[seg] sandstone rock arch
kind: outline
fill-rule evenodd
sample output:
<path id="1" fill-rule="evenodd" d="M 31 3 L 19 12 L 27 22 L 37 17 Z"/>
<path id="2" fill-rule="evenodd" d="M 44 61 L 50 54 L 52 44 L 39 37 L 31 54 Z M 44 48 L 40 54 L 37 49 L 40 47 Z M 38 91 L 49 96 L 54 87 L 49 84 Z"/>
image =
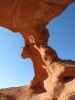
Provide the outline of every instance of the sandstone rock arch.
<path id="1" fill-rule="evenodd" d="M 6 27 L 12 30 L 17 32 L 21 32 L 21 33 L 24 38 L 26 45 L 23 49 L 23 53 L 22 54 L 23 58 L 31 58 L 32 61 L 34 66 L 35 76 L 32 81 L 31 84 L 31 88 L 33 89 L 34 93 L 40 93 L 45 92 L 49 89 L 46 90 L 44 86 L 44 80 L 45 80 L 49 77 L 50 73 L 50 71 L 53 73 L 52 69 L 48 68 L 48 66 L 54 66 L 50 64 L 52 64 L 57 62 L 58 63 L 62 64 L 64 66 L 68 66 L 68 67 L 73 66 L 75 66 L 75 62 L 71 61 L 67 61 L 59 59 L 59 58 L 54 50 L 47 45 L 49 34 L 48 35 L 48 30 L 46 26 L 50 20 L 51 20 L 63 12 L 65 8 L 71 4 L 71 3 L 75 2 L 75 0 L 37 0 L 39 1 L 33 0 L 10 0 L 4 1 L 6 0 L 0 0 L 0 26 Z M 59 76 L 61 77 L 60 80 L 63 81 L 64 81 L 64 77 L 70 76 L 75 77 L 75 70 L 72 69 L 74 68 L 68 68 L 63 71 L 64 67 L 63 67 L 61 71 L 59 71 L 59 68 L 56 67 L 59 72 L 59 74 L 56 76 L 58 77 L 60 73 L 61 72 L 62 75 Z M 72 72 L 71 74 L 68 72 Z M 54 79 L 54 75 L 52 74 L 53 75 L 53 77 Z M 57 65 L 56 63 L 55 66 Z M 53 91 L 53 88 L 52 89 Z"/>

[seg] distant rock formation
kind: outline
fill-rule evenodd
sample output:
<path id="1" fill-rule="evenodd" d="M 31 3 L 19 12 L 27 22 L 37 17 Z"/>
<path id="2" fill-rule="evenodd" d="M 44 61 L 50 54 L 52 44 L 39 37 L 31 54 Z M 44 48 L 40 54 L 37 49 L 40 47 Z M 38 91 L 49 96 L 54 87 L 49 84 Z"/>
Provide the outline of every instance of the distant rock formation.
<path id="1" fill-rule="evenodd" d="M 48 22 L 57 16 L 61 13 L 62 13 L 65 8 L 73 2 L 75 2 L 75 0 L 5 0 L 0 0 L 0 25 L 11 29 L 14 31 L 19 32 L 17 31 L 21 32 L 25 42 L 25 46 L 23 49 L 22 56 L 24 59 L 27 58 L 31 58 L 33 64 L 35 75 L 29 86 L 23 87 L 19 87 L 7 89 L 4 89 L 0 90 L 0 100 L 75 100 L 75 62 L 67 60 L 63 60 L 59 58 L 56 52 L 50 47 L 48 47 L 48 40 L 49 36 L 47 26 Z"/>

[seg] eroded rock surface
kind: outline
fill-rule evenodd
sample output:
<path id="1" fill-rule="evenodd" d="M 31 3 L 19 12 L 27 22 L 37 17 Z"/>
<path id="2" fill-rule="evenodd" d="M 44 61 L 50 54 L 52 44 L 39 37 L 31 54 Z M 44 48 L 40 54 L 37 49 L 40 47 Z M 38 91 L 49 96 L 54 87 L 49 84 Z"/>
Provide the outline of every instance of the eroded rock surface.
<path id="1" fill-rule="evenodd" d="M 25 46 L 23 49 L 22 56 L 24 59 L 27 58 L 31 58 L 33 64 L 35 75 L 29 86 L 25 87 L 19 87 L 15 88 L 5 89 L 0 90 L 0 100 L 66 100 L 73 99 L 75 94 L 75 62 L 67 60 L 67 61 L 60 59 L 55 51 L 50 47 L 48 47 L 48 40 L 49 36 L 47 26 L 48 22 L 57 16 L 69 5 L 73 2 L 75 2 L 75 0 L 0 0 L 0 26 L 3 26 L 13 30 L 14 31 L 19 32 L 17 31 L 21 32 L 25 42 Z M 72 97 L 71 95 L 72 93 Z"/>
<path id="2" fill-rule="evenodd" d="M 65 70 L 65 68 L 62 63 L 61 65 L 59 62 L 54 62 L 56 63 L 52 63 L 50 66 L 46 67 L 48 74 L 48 78 L 43 81 L 44 83 L 44 87 L 46 91 L 44 92 L 38 93 L 34 92 L 34 91 L 31 87 L 32 81 L 29 86 L 18 87 L 16 88 L 4 89 L 0 90 L 0 100 L 70 100 L 67 98 L 74 98 L 75 92 L 75 79 L 74 79 L 70 81 L 65 83 L 65 84 L 60 81 L 59 77 Z M 37 88 L 38 86 L 40 84 L 37 84 Z M 73 100 L 75 99 L 70 99 Z"/>

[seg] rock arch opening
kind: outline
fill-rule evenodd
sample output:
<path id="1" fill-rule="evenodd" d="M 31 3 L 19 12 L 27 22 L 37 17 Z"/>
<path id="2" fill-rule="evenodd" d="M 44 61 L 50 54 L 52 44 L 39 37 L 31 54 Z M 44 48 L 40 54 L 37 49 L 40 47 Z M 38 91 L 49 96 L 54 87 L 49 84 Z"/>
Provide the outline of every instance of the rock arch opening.
<path id="1" fill-rule="evenodd" d="M 20 33 L 15 33 L 10 30 L 3 27 L 0 27 L 0 88 L 4 88 L 11 87 L 21 86 L 26 84 L 31 80 L 32 80 L 34 74 L 33 70 L 33 66 L 31 60 L 29 59 L 26 60 L 21 57 L 22 48 L 24 47 L 24 43 L 23 38 Z"/>

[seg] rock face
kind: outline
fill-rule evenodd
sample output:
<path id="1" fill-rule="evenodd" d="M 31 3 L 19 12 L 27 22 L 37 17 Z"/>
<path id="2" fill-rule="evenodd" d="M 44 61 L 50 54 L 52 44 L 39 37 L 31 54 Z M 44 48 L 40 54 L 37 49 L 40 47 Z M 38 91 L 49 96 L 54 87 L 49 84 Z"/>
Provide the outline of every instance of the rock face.
<path id="1" fill-rule="evenodd" d="M 33 0 L 0 0 L 0 26 L 3 26 L 13 30 L 14 31 L 19 32 L 17 31 L 21 32 L 22 35 L 26 43 L 24 48 L 23 49 L 22 56 L 24 59 L 27 58 L 31 58 L 33 64 L 35 75 L 29 86 L 19 87 L 7 89 L 4 89 L 0 90 L 0 100 L 75 100 L 75 62 L 72 61 L 59 59 L 59 58 L 56 52 L 50 47 L 48 47 L 48 38 L 49 36 L 47 27 L 47 23 L 55 17 L 59 15 L 68 5 L 75 1 L 75 0 Z"/>
<path id="2" fill-rule="evenodd" d="M 46 91 L 44 92 L 38 93 L 34 92 L 34 91 L 31 87 L 32 82 L 29 86 L 15 87 L 17 88 L 2 89 L 0 91 L 0 100 L 75 100 L 75 79 L 73 79 L 68 82 L 65 81 L 65 82 L 60 81 L 59 75 L 60 77 L 61 75 L 65 70 L 65 68 L 62 63 L 61 65 L 60 62 L 55 62 L 50 65 L 51 66 L 46 66 L 46 67 L 44 66 L 46 70 L 47 70 L 48 75 L 48 79 L 47 77 L 43 82 L 44 82 L 44 87 Z M 38 86 L 40 84 L 37 84 L 37 88 Z M 69 99 L 72 98 L 74 99 Z M 74 75 L 75 77 L 75 74 Z"/>

